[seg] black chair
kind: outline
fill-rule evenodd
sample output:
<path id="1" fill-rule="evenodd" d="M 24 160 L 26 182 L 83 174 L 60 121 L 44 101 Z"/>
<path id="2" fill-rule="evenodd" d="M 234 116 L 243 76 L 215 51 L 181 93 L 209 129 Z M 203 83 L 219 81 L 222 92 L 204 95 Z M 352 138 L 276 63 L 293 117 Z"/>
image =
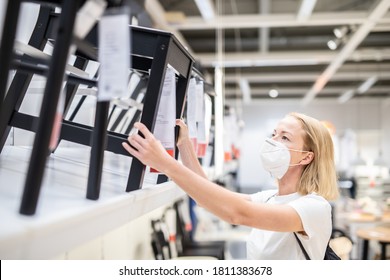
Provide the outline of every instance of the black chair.
<path id="1" fill-rule="evenodd" d="M 172 250 L 175 246 L 171 246 L 168 236 L 169 236 L 165 222 L 161 219 L 151 221 L 152 232 L 151 235 L 151 244 L 155 259 L 158 260 L 165 260 L 172 259 L 176 254 L 178 259 L 183 258 L 197 258 L 220 259 L 220 254 L 213 248 L 188 248 L 185 250 L 178 251 L 174 253 Z"/>
<path id="2" fill-rule="evenodd" d="M 195 241 L 192 236 L 192 228 L 191 230 L 186 227 L 186 222 L 184 218 L 184 211 L 189 211 L 189 209 L 184 209 L 185 205 L 183 200 L 180 200 L 174 203 L 174 207 L 176 214 L 176 227 L 177 225 L 176 233 L 177 237 L 176 237 L 179 249 L 184 253 L 189 250 L 203 249 L 207 249 L 212 251 L 215 257 L 221 260 L 225 259 L 226 242 L 221 240 L 222 241 Z"/>
<path id="3" fill-rule="evenodd" d="M 77 12 L 87 0 L 66 1 L 62 0 L 32 0 L 28 2 L 38 2 L 41 9 L 32 35 L 28 45 L 28 50 L 35 49 L 41 53 L 48 41 L 54 43 L 53 53 L 48 59 L 32 54 L 20 55 L 13 50 L 21 0 L 8 0 L 0 49 L 0 154 L 12 126 L 34 132 L 35 136 L 24 186 L 21 204 L 19 212 L 24 215 L 35 215 L 48 156 L 52 148 L 49 145 L 56 115 L 56 109 L 64 80 L 66 84 L 66 112 L 80 84 L 97 87 L 97 77 L 92 79 L 66 72 L 70 50 L 75 46 L 77 58 L 71 69 L 77 68 L 78 72 L 86 67 L 87 61 L 98 61 L 98 29 L 96 23 L 84 39 L 73 35 Z M 139 120 L 153 131 L 155 123 L 166 69 L 170 64 L 176 71 L 176 118 L 180 118 L 183 111 L 187 86 L 191 75 L 194 59 L 191 55 L 172 33 L 138 26 L 130 26 L 131 38 L 131 55 L 132 68 L 148 76 L 146 81 L 139 86 L 146 87 L 141 114 L 139 109 L 132 121 Z M 93 126 L 77 123 L 62 118 L 60 139 L 91 147 L 87 191 L 86 198 L 94 200 L 99 199 L 101 177 L 105 150 L 130 157 L 121 144 L 127 139 L 127 135 L 106 130 L 107 126 L 110 101 L 100 101 L 96 103 L 95 121 Z M 30 115 L 19 111 L 21 105 L 33 75 L 46 76 L 46 82 L 39 116 Z M 138 159 L 133 158 L 129 172 L 126 192 L 134 191 L 142 188 L 146 167 Z M 128 5 L 128 1 L 120 0 L 106 0 L 107 8 Z M 9 70 L 17 70 L 6 94 Z M 166 176 L 159 176 L 160 182 L 167 180 Z M 55 7 L 60 7 L 61 12 L 56 11 Z"/>
<path id="4" fill-rule="evenodd" d="M 161 227 L 161 220 L 152 220 L 151 223 L 152 230 L 151 237 L 151 243 L 153 252 L 156 260 L 162 260 L 171 259 L 172 255 L 169 242 L 164 233 Z"/>

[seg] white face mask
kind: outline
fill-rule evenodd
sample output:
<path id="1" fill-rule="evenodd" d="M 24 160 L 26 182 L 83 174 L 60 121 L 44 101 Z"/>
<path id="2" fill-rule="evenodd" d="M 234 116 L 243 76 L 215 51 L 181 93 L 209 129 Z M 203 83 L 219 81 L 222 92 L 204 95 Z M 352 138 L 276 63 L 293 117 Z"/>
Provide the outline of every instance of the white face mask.
<path id="1" fill-rule="evenodd" d="M 282 143 L 271 139 L 266 139 L 260 151 L 260 155 L 263 166 L 266 171 L 270 172 L 271 176 L 280 179 L 284 176 L 290 166 L 294 166 L 299 165 L 299 163 L 290 165 L 290 158 L 291 160 L 290 150 L 302 152 L 306 152 L 305 151 L 289 149 Z"/>

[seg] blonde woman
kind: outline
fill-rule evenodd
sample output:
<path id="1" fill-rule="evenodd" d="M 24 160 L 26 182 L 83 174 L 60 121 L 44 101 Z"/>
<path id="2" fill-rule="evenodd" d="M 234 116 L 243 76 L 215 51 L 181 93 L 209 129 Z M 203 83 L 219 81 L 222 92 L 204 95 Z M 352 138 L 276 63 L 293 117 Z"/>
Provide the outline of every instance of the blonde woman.
<path id="1" fill-rule="evenodd" d="M 252 259 L 289 259 L 304 260 L 305 257 L 293 233 L 298 236 L 310 259 L 322 260 L 332 231 L 331 207 L 328 201 L 336 198 L 338 194 L 337 180 L 334 164 L 333 145 L 331 137 L 326 127 L 316 119 L 299 113 L 290 113 L 279 122 L 273 133 L 272 138 L 266 139 L 260 152 L 260 158 L 264 167 L 278 182 L 278 189 L 265 191 L 249 195 L 232 192 L 208 180 L 201 167 L 192 148 L 186 125 L 180 119 L 176 122 L 180 127 L 180 136 L 177 144 L 182 158 L 182 164 L 169 156 L 158 140 L 153 135 L 141 122 L 134 125 L 145 137 L 136 134 L 128 137 L 129 144 L 123 143 L 125 149 L 144 164 L 159 170 L 170 178 L 201 206 L 227 222 L 236 225 L 250 226 L 252 230 L 247 243 L 247 258 Z"/>

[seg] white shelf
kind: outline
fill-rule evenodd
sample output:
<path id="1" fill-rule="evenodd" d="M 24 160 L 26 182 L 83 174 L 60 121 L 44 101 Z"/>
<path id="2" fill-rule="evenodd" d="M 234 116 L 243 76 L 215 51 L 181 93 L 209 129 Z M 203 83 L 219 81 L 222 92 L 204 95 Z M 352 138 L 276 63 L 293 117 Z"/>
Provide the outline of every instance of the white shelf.
<path id="1" fill-rule="evenodd" d="M 90 148 L 60 148 L 48 158 L 36 214 L 32 216 L 26 216 L 19 214 L 20 203 L 30 156 L 31 148 L 23 147 L 6 146 L 0 156 L 0 259 L 47 259 L 52 258 L 74 247 L 114 229 L 153 210 L 171 203 L 185 194 L 172 182 L 156 185 L 155 178 L 152 174 L 146 174 L 142 189 L 130 192 L 125 192 L 131 158 L 106 152 L 102 177 L 100 198 L 96 201 L 85 199 L 90 152 Z"/>

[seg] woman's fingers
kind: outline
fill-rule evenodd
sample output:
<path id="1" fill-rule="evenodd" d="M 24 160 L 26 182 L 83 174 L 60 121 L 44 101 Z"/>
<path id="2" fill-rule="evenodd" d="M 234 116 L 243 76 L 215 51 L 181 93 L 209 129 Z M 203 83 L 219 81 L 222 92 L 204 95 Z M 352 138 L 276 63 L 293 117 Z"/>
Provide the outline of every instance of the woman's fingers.
<path id="1" fill-rule="evenodd" d="M 176 144 L 179 146 L 185 141 L 189 138 L 189 133 L 188 128 L 184 121 L 180 119 L 176 119 L 176 125 L 179 126 L 180 130 L 179 131 L 179 136 Z"/>
<path id="2" fill-rule="evenodd" d="M 128 137 L 128 142 L 123 142 L 122 145 L 126 151 L 128 151 L 131 155 L 139 160 L 144 164 L 158 170 L 164 170 L 168 161 L 174 159 L 170 156 L 162 145 L 153 135 L 147 128 L 146 126 L 138 122 L 134 126 L 139 132 Z"/>
<path id="3" fill-rule="evenodd" d="M 139 130 L 145 138 L 145 139 L 149 139 L 154 137 L 153 135 L 145 125 L 140 122 L 136 122 L 134 125 L 135 128 Z"/>
<path id="4" fill-rule="evenodd" d="M 124 147 L 127 152 L 128 152 L 133 156 L 138 158 L 140 155 L 138 151 L 130 146 L 127 142 L 122 142 L 122 146 Z"/>
<path id="5" fill-rule="evenodd" d="M 139 151 L 143 148 L 143 143 L 141 142 L 146 140 L 139 135 L 137 134 L 134 135 L 128 137 L 128 139 L 129 143 L 136 149 Z"/>
<path id="6" fill-rule="evenodd" d="M 176 119 L 175 123 L 176 121 L 176 125 L 181 126 L 179 127 L 183 127 L 186 126 L 183 120 L 181 119 Z"/>

